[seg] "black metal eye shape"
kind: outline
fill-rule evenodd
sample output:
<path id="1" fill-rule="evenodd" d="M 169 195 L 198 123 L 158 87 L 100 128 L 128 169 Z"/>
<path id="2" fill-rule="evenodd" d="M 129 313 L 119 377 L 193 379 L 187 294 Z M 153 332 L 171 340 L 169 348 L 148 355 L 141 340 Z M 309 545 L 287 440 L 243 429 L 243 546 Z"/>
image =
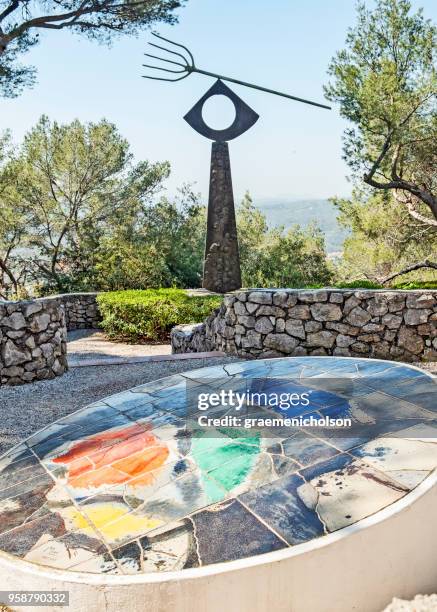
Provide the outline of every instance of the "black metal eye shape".
<path id="1" fill-rule="evenodd" d="M 236 138 L 241 135 L 253 126 L 259 118 L 259 115 L 254 111 L 228 87 L 221 81 L 221 80 L 217 80 L 214 84 L 208 91 L 184 117 L 188 124 L 199 133 L 209 139 L 220 142 L 228 141 Z M 234 105 L 235 109 L 235 119 L 231 126 L 222 130 L 215 130 L 211 128 L 205 123 L 202 113 L 203 107 L 206 101 L 216 95 L 223 95 L 230 99 Z"/>

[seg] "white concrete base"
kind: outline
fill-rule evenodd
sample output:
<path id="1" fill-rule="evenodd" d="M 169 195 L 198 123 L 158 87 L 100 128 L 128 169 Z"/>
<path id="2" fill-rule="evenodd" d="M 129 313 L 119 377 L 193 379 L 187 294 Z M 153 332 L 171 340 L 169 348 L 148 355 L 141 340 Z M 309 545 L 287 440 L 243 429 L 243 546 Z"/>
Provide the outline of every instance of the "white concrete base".
<path id="1" fill-rule="evenodd" d="M 251 612 L 380 612 L 395 596 L 410 600 L 418 593 L 431 593 L 437 591 L 437 475 L 436 471 L 411 493 L 381 512 L 337 532 L 292 548 L 228 563 L 170 573 L 128 576 L 104 576 L 43 569 L 0 552 L 0 590 L 70 590 L 70 609 L 76 612 Z M 67 608 L 42 607 L 35 610 L 61 611 Z M 30 608 L 13 606 L 14 610 L 26 612 Z"/>

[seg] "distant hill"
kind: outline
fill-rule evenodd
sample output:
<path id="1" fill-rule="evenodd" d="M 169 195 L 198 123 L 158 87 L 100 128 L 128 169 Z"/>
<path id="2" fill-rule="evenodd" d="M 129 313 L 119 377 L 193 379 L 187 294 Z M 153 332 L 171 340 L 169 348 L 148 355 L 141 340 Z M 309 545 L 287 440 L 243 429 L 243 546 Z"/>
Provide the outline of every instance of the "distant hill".
<path id="1" fill-rule="evenodd" d="M 287 229 L 296 224 L 305 227 L 312 221 L 316 221 L 320 228 L 325 234 L 326 246 L 328 254 L 341 252 L 343 247 L 343 242 L 348 232 L 339 226 L 336 218 L 337 212 L 333 204 L 326 200 L 297 200 L 277 198 L 262 198 L 254 200 L 254 205 L 264 213 L 270 226 L 278 226 L 282 225 Z"/>

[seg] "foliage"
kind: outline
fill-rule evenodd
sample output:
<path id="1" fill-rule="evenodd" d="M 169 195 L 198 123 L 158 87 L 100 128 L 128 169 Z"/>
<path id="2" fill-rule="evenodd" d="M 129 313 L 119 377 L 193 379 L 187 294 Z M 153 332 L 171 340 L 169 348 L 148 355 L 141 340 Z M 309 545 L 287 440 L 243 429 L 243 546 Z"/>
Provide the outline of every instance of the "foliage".
<path id="1" fill-rule="evenodd" d="M 103 318 L 102 327 L 110 338 L 132 342 L 147 340 L 166 340 L 173 325 L 201 322 L 215 309 L 220 306 L 222 299 L 216 296 L 190 296 L 187 292 L 180 289 L 153 289 L 140 291 L 124 291 L 103 293 L 98 296 L 98 304 Z"/>
<path id="2" fill-rule="evenodd" d="M 0 241 L 8 241 L 13 230 L 15 238 L 14 249 L 26 249 L 26 279 L 33 280 L 39 293 L 77 289 L 95 285 L 98 289 L 96 274 L 100 240 L 114 228 L 130 220 L 135 224 L 141 217 L 141 212 L 149 203 L 169 174 L 169 164 L 165 163 L 133 162 L 127 141 L 121 137 L 114 125 L 104 120 L 84 125 L 77 121 L 67 125 L 60 125 L 43 116 L 36 126 L 26 135 L 21 149 L 5 163 L 0 181 L 2 188 L 0 196 L 4 213 L 0 219 Z M 16 236 L 16 225 L 19 230 Z"/>
<path id="3" fill-rule="evenodd" d="M 437 83 L 435 59 L 437 28 L 423 16 L 422 10 L 412 14 L 410 0 L 377 0 L 374 9 L 369 11 L 363 1 L 358 3 L 357 25 L 349 31 L 346 41 L 346 48 L 338 52 L 331 62 L 329 70 L 332 80 L 325 90 L 328 99 L 339 103 L 341 115 L 352 123 L 353 127 L 346 130 L 344 140 L 344 157 L 356 177 L 362 179 L 373 189 L 392 190 L 400 205 L 424 224 L 437 224 L 437 176 L 435 170 L 437 163 L 437 114 L 436 101 Z"/>
<path id="4" fill-rule="evenodd" d="M 26 221 L 23 204 L 19 200 L 12 204 L 7 201 L 6 192 L 13 182 L 14 177 L 7 165 L 13 151 L 10 134 L 6 132 L 0 135 L 0 298 L 7 299 L 11 294 L 15 297 L 27 297 L 25 288 L 27 268 L 16 254 L 16 249 L 21 243 L 26 230 Z"/>
<path id="5" fill-rule="evenodd" d="M 281 197 L 269 197 L 267 198 L 257 198 L 256 206 L 260 209 L 265 216 L 269 226 L 283 226 L 287 229 L 296 224 L 305 227 L 316 219 L 317 224 L 324 234 L 325 243 L 327 252 L 337 254 L 341 252 L 343 247 L 343 241 L 349 233 L 340 227 L 337 221 L 337 211 L 332 202 L 326 199 L 306 199 L 296 200 L 291 198 Z"/>
<path id="6" fill-rule="evenodd" d="M 0 164 L 0 294 L 4 297 L 18 297 L 26 293 L 42 295 L 63 292 L 90 290 L 146 289 L 156 287 L 199 287 L 201 282 L 206 224 L 206 211 L 189 187 L 184 187 L 172 201 L 158 194 L 170 172 L 168 163 L 134 162 L 127 143 L 113 125 L 103 120 L 98 123 L 81 124 L 78 120 L 64 126 L 43 117 L 27 135 L 21 147 L 13 152 L 5 137 L 3 145 L 4 159 Z M 326 283 L 331 275 L 326 260 L 322 233 L 314 227 L 304 230 L 296 226 L 286 233 L 281 228 L 269 229 L 264 215 L 255 208 L 247 195 L 237 212 L 244 284 L 249 285 L 298 286 L 310 283 Z"/>
<path id="7" fill-rule="evenodd" d="M 204 245 L 204 209 L 199 205 L 197 197 L 187 187 L 180 192 L 178 201 L 171 202 L 164 198 L 141 209 L 141 215 L 137 214 L 128 219 L 125 215 L 101 240 L 96 255 L 96 278 L 95 285 L 102 289 L 137 289 L 151 287 L 199 287 L 201 283 L 202 262 Z"/>
<path id="8" fill-rule="evenodd" d="M 295 287 L 318 283 L 327 284 L 331 278 L 331 272 L 326 257 L 323 234 L 316 226 L 312 225 L 305 229 L 295 226 L 285 233 L 282 227 L 269 229 L 265 217 L 253 204 L 249 194 L 246 195 L 237 211 L 237 221 L 242 269 L 243 285 L 255 287 Z"/>
<path id="9" fill-rule="evenodd" d="M 409 215 L 407 210 L 399 207 L 396 201 L 388 192 L 378 192 L 369 196 L 356 190 L 351 199 L 332 199 L 339 211 L 339 222 L 344 226 L 351 229 L 351 235 L 345 240 L 342 260 L 337 269 L 337 279 L 347 281 L 366 277 L 374 281 L 378 281 L 393 273 L 403 269 L 413 262 L 424 260 L 437 252 L 437 233 L 433 227 L 424 225 Z M 422 270 L 409 273 L 410 280 L 424 281 L 433 279 L 436 275 L 435 271 Z"/>
<path id="10" fill-rule="evenodd" d="M 24 87 L 32 85 L 35 79 L 35 68 L 20 64 L 20 56 L 39 42 L 39 33 L 48 29 L 61 30 L 66 29 L 84 36 L 92 40 L 108 43 L 115 37 L 122 34 L 134 35 L 153 24 L 159 22 L 173 23 L 175 19 L 173 12 L 182 2 L 177 0 L 101 0 L 97 3 L 93 0 L 36 0 L 32 2 L 22 2 L 18 0 L 0 0 L 0 94 L 9 97 L 17 96 Z"/>

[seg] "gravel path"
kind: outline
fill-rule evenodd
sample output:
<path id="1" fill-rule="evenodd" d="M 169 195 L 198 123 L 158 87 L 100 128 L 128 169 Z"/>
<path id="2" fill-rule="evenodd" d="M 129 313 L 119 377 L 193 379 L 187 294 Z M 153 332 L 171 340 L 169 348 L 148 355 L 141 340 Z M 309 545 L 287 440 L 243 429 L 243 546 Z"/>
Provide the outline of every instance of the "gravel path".
<path id="1" fill-rule="evenodd" d="M 242 359 L 225 357 L 202 359 L 192 359 L 184 361 L 171 361 L 105 366 L 73 368 L 62 377 L 47 381 L 41 381 L 27 385 L 12 387 L 1 387 L 0 392 L 0 455 L 25 438 L 59 418 L 68 414 L 99 399 L 150 381 L 177 373 L 212 365 L 216 365 Z"/>

